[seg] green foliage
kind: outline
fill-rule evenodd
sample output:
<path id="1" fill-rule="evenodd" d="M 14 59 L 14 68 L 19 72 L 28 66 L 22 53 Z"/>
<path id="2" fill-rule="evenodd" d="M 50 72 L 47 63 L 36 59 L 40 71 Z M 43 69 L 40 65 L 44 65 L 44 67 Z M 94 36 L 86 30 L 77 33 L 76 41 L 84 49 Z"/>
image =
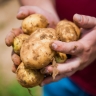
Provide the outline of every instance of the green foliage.
<path id="1" fill-rule="evenodd" d="M 5 85 L 3 84 L 3 86 L 2 87 L 0 87 L 0 96 L 41 96 L 41 87 L 37 86 L 38 87 L 30 88 L 30 90 L 32 95 L 30 95 L 29 91 L 28 90 L 27 88 L 22 87 L 18 82 L 13 82 L 10 85 L 8 84 L 8 85 Z M 3 82 L 4 83 L 4 82 Z M 1 85 L 1 84 L 0 85 Z"/>

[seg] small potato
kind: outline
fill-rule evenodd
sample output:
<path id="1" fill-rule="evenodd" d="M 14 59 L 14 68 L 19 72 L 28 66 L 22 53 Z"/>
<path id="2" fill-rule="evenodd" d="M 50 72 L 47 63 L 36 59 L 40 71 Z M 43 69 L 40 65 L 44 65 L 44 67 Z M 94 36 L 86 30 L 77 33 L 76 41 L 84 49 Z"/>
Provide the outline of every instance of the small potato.
<path id="1" fill-rule="evenodd" d="M 42 28 L 37 30 L 32 34 L 31 35 L 23 44 L 21 48 L 20 55 L 22 61 L 26 67 L 27 68 L 36 69 L 40 69 L 46 66 L 51 62 L 52 62 L 52 60 L 55 54 L 55 50 L 54 52 L 50 47 L 50 45 L 53 40 L 57 40 L 57 37 L 55 33 L 55 30 L 51 28 Z"/>
<path id="2" fill-rule="evenodd" d="M 14 38 L 13 45 L 13 49 L 15 53 L 20 54 L 20 50 L 23 43 L 23 42 L 30 36 L 25 34 L 22 34 L 18 35 L 18 36 Z"/>
<path id="3" fill-rule="evenodd" d="M 29 88 L 37 86 L 43 81 L 44 77 L 45 76 L 38 71 L 39 70 L 34 70 L 25 68 L 24 64 L 22 62 L 18 67 L 16 73 L 18 82 L 24 87 Z"/>
<path id="4" fill-rule="evenodd" d="M 30 35 L 30 34 L 39 28 L 45 28 L 49 25 L 47 20 L 43 15 L 39 14 L 33 14 L 29 16 L 24 19 L 22 23 L 22 29 L 24 32 L 25 33 Z"/>
<path id="5" fill-rule="evenodd" d="M 56 28 L 56 32 L 58 35 L 59 40 L 63 41 L 64 42 L 76 41 L 77 40 L 80 38 L 80 28 L 74 23 L 70 21 L 66 20 L 62 20 L 57 24 Z"/>
<path id="6" fill-rule="evenodd" d="M 57 52 L 56 51 L 55 59 L 56 63 L 64 63 L 67 59 L 67 55 L 63 53 Z"/>

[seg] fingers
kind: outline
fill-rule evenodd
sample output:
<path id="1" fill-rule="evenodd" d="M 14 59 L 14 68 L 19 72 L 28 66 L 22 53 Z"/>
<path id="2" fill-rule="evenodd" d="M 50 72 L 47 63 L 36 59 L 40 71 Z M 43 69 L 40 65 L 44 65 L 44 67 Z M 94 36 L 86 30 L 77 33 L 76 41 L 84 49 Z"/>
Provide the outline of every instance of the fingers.
<path id="1" fill-rule="evenodd" d="M 15 37 L 20 34 L 23 33 L 21 29 L 19 28 L 15 29 L 11 29 L 13 30 L 6 36 L 5 41 L 5 42 L 7 46 L 11 46 L 13 43 Z"/>
<path id="2" fill-rule="evenodd" d="M 12 68 L 12 72 L 15 73 L 16 73 L 17 68 L 18 67 L 14 64 Z"/>
<path id="3" fill-rule="evenodd" d="M 15 73 L 16 73 L 16 71 L 18 66 L 21 62 L 20 56 L 16 54 L 13 52 L 12 53 L 11 57 L 14 64 L 13 63 L 12 72 Z"/>
<path id="4" fill-rule="evenodd" d="M 78 41 L 74 42 L 67 42 L 69 43 L 58 41 L 54 41 L 52 44 L 52 48 L 53 50 L 65 53 L 65 54 L 76 55 L 81 54 L 79 53 L 83 52 L 84 49 L 82 43 L 78 42 L 80 41 L 76 42 Z"/>
<path id="5" fill-rule="evenodd" d="M 14 63 L 14 64 L 18 66 L 21 62 L 20 56 L 16 54 L 13 52 L 12 53 L 12 57 L 11 55 L 12 60 Z"/>
<path id="6" fill-rule="evenodd" d="M 88 28 L 94 28 L 92 27 L 96 26 L 96 18 L 94 17 L 83 15 L 75 14 L 73 17 L 74 22 L 80 27 L 85 28 L 85 29 Z"/>
<path id="7" fill-rule="evenodd" d="M 11 46 L 13 43 L 15 37 L 20 34 L 23 33 L 21 29 L 19 28 L 15 29 L 11 29 L 13 30 L 6 36 L 5 41 L 5 42 L 7 46 Z M 12 57 L 11 55 L 12 60 L 14 63 L 13 67 L 12 68 L 12 72 L 15 73 L 16 73 L 16 70 L 21 61 L 20 57 L 16 54 L 13 52 L 12 53 Z"/>
<path id="8" fill-rule="evenodd" d="M 61 79 L 62 78 L 70 76 L 75 73 L 78 69 L 80 65 L 81 60 L 78 58 L 73 59 L 69 60 L 63 64 L 58 64 L 57 69 L 59 72 L 59 73 L 55 78 L 54 80 L 52 77 L 53 76 L 46 77 L 43 81 L 41 85 L 42 86 L 46 84 L 50 84 L 49 83 L 57 81 Z M 51 73 L 52 75 L 53 71 L 53 67 L 51 66 L 49 66 L 45 68 L 45 72 L 43 68 L 43 71 L 44 73 L 42 74 L 50 74 Z"/>
<path id="9" fill-rule="evenodd" d="M 57 77 L 53 80 L 52 76 L 50 76 L 44 79 L 42 83 L 41 82 L 41 86 L 44 86 L 45 84 L 49 84 L 49 83 L 58 81 L 59 80 L 64 77 L 63 75 L 57 75 L 59 76 L 55 76 Z M 65 76 L 65 77 L 66 77 L 67 76 Z"/>
<path id="10" fill-rule="evenodd" d="M 42 11 L 40 10 L 41 9 L 35 6 L 23 6 L 22 8 L 21 6 L 18 12 L 17 17 L 19 19 L 23 19 L 32 14 L 39 13 L 43 14 L 42 13 Z"/>
<path id="11" fill-rule="evenodd" d="M 81 67 L 79 67 L 82 61 L 81 60 L 78 56 L 77 58 L 72 58 L 74 59 L 66 60 L 68 61 L 63 64 L 58 64 L 57 69 L 60 75 L 61 74 L 64 74 L 66 76 L 72 75 L 68 73 L 72 73 L 72 74 L 76 71 L 80 69 L 77 69 Z M 42 70 L 43 74 L 52 74 L 53 72 L 53 67 L 52 66 L 48 66 L 48 67 L 42 69 L 43 71 Z"/>

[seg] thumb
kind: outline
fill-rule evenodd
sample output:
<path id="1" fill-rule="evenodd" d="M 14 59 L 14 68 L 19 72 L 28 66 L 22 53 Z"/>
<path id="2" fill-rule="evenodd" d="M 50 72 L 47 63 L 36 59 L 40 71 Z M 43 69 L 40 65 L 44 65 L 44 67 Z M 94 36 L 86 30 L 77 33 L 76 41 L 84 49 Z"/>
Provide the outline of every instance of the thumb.
<path id="1" fill-rule="evenodd" d="M 66 42 L 68 43 L 59 41 L 54 41 L 51 46 L 53 50 L 67 54 L 76 55 L 78 55 L 82 53 L 84 49 L 84 47 L 82 43 L 78 41 L 74 42 L 76 41 L 72 42 Z"/>
<path id="2" fill-rule="evenodd" d="M 42 13 L 40 14 L 44 15 L 44 12 L 39 8 L 35 6 L 24 6 L 20 7 L 20 8 L 17 14 L 17 18 L 22 20 L 23 19 L 32 14 L 38 13 Z"/>
<path id="3" fill-rule="evenodd" d="M 80 27 L 87 29 L 92 28 L 96 26 L 96 18 L 94 17 L 83 15 L 77 14 L 76 13 L 73 17 L 74 22 Z"/>

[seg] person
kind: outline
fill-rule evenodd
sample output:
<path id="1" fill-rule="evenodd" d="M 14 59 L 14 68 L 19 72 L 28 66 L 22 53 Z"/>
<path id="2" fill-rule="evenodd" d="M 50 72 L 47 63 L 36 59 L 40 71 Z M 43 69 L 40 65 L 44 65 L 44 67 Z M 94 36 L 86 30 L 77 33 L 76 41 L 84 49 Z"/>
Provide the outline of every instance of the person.
<path id="1" fill-rule="evenodd" d="M 66 53 L 67 54 L 71 54 L 72 56 L 73 57 L 69 59 L 63 64 L 58 64 L 57 68 L 59 72 L 54 81 L 51 76 L 45 78 L 42 83 L 41 86 L 45 86 L 43 88 L 43 95 L 46 96 L 96 96 L 96 74 L 95 76 L 96 68 L 96 17 L 96 12 L 93 11 L 96 9 L 96 1 L 94 0 L 77 0 L 79 1 L 73 0 L 19 0 L 21 5 L 22 5 L 20 8 L 18 13 L 17 14 L 17 18 L 21 20 L 28 16 L 28 15 L 36 13 L 39 13 L 45 16 L 48 20 L 50 26 L 49 27 L 55 28 L 55 26 L 59 21 L 60 20 L 64 19 L 73 20 L 81 29 L 81 38 L 77 41 L 67 43 L 65 42 L 58 41 L 54 41 L 51 46 L 53 50 Z M 6 36 L 5 41 L 7 45 L 7 46 L 11 46 L 13 41 L 14 37 L 21 33 L 22 33 L 22 29 L 20 28 L 13 30 Z M 19 56 L 13 52 L 12 53 L 12 60 L 14 63 L 14 65 L 12 71 L 15 72 L 17 68 L 21 61 Z M 52 66 L 48 66 L 43 69 L 43 73 L 48 74 L 53 72 Z M 73 48 L 76 46 L 77 46 L 75 49 Z"/>

